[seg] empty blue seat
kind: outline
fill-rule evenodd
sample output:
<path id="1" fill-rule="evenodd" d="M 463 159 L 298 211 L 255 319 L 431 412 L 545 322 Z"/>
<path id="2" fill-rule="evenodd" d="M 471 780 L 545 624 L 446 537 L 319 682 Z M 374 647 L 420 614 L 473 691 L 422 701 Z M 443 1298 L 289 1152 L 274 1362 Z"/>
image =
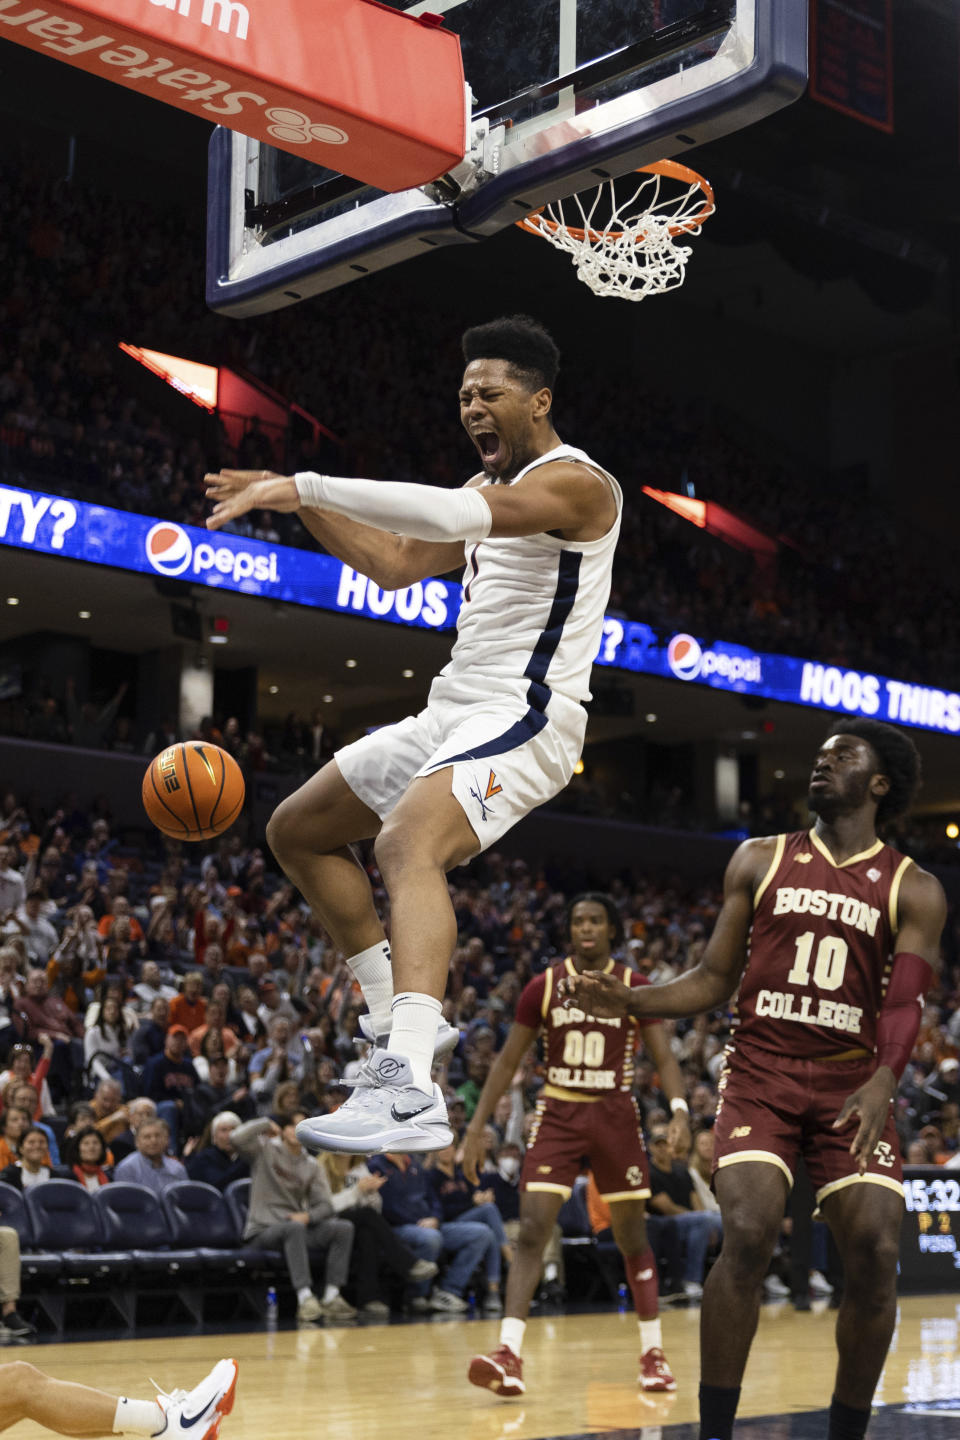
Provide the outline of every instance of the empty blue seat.
<path id="1" fill-rule="evenodd" d="M 205 1266 L 216 1269 L 234 1270 L 247 1268 L 247 1259 L 239 1247 L 239 1235 L 235 1221 L 223 1194 L 211 1185 L 195 1180 L 174 1183 L 164 1191 L 163 1202 L 168 1218 L 173 1246 L 185 1247 L 191 1245 L 197 1250 Z"/>
<path id="2" fill-rule="evenodd" d="M 130 1252 L 137 1270 L 164 1273 L 174 1273 L 185 1268 L 194 1268 L 201 1263 L 196 1248 L 172 1248 L 168 1217 L 159 1197 L 146 1186 L 132 1183 L 116 1182 L 100 1188 L 93 1196 L 94 1206 L 99 1213 L 104 1243 L 110 1249 Z"/>
<path id="3" fill-rule="evenodd" d="M 245 1227 L 249 1207 L 252 1182 L 251 1177 L 244 1177 L 234 1181 L 226 1188 L 225 1197 L 229 1209 L 234 1221 L 237 1235 L 242 1238 Z"/>
<path id="4" fill-rule="evenodd" d="M 34 1234 L 24 1193 L 5 1183 L 0 1183 L 0 1224 L 16 1230 L 19 1238 L 21 1250 L 21 1274 L 24 1281 L 38 1279 L 54 1279 L 64 1269 L 61 1254 L 38 1251 L 34 1248 Z"/>
<path id="5" fill-rule="evenodd" d="M 66 1274 L 79 1277 L 120 1279 L 131 1268 L 130 1253 L 104 1249 L 100 1220 L 91 1195 L 80 1185 L 73 1181 L 52 1179 L 28 1189 L 25 1199 L 35 1242 L 40 1249 L 61 1251 Z"/>
<path id="6" fill-rule="evenodd" d="M 33 1234 L 29 1214 L 26 1207 L 25 1193 L 6 1183 L 0 1182 L 0 1225 L 16 1229 L 22 1250 L 33 1245 Z"/>

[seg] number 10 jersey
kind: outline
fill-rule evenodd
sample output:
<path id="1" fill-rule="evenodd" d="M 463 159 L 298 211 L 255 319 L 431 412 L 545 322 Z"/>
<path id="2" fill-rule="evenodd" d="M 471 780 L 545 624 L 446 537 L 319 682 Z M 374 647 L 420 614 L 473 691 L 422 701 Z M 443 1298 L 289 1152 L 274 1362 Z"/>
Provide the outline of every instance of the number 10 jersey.
<path id="1" fill-rule="evenodd" d="M 803 1060 L 854 1058 L 875 1053 L 877 1016 L 885 998 L 892 966 L 898 924 L 898 897 L 903 875 L 913 862 L 879 840 L 865 851 L 838 864 L 822 841 L 813 830 L 777 836 L 774 857 L 755 895 L 748 961 L 739 988 L 734 1025 L 735 1049 L 754 1047 Z"/>

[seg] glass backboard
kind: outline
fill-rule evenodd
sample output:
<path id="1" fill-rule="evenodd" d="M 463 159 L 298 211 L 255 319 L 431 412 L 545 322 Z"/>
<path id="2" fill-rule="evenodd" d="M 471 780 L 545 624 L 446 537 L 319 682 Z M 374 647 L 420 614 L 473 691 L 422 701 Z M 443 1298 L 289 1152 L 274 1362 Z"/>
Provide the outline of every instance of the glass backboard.
<path id="1" fill-rule="evenodd" d="M 391 7 L 414 13 L 437 12 L 460 38 L 471 107 L 470 148 L 460 167 L 422 188 L 389 194 L 221 128 L 210 140 L 207 299 L 212 308 L 238 316 L 273 310 L 422 253 L 430 246 L 480 241 L 545 203 L 656 160 L 683 156 L 700 145 L 762 118 L 800 96 L 807 78 L 807 0 L 415 0 L 386 0 Z"/>

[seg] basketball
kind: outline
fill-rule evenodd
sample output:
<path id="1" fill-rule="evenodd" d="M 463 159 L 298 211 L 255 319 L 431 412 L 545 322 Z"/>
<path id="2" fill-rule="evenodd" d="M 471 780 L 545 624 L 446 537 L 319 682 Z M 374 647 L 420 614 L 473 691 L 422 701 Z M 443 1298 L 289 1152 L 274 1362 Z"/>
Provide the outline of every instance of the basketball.
<path id="1" fill-rule="evenodd" d="M 207 840 L 225 832 L 239 816 L 245 797 L 245 786 L 240 768 L 230 754 L 213 744 L 197 741 L 180 742 L 165 749 L 152 760 L 145 773 L 142 784 L 142 801 L 149 819 L 163 834 L 171 838 L 189 841 Z"/>

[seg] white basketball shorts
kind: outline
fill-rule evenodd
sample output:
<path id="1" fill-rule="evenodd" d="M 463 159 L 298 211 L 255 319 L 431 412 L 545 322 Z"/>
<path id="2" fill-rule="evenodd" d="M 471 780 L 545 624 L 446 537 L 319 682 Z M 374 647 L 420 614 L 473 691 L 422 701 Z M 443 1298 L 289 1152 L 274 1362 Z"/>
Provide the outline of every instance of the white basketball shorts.
<path id="1" fill-rule="evenodd" d="M 451 788 L 476 835 L 480 852 L 492 845 L 524 816 L 559 793 L 569 782 L 582 749 L 587 713 L 575 702 L 552 695 L 548 715 L 503 696 L 474 701 L 477 690 L 470 688 L 471 704 L 447 699 L 432 701 L 424 710 L 398 723 L 384 727 L 336 751 L 335 758 L 345 782 L 364 804 L 384 820 L 401 800 L 413 780 L 449 767 L 451 774 Z"/>

